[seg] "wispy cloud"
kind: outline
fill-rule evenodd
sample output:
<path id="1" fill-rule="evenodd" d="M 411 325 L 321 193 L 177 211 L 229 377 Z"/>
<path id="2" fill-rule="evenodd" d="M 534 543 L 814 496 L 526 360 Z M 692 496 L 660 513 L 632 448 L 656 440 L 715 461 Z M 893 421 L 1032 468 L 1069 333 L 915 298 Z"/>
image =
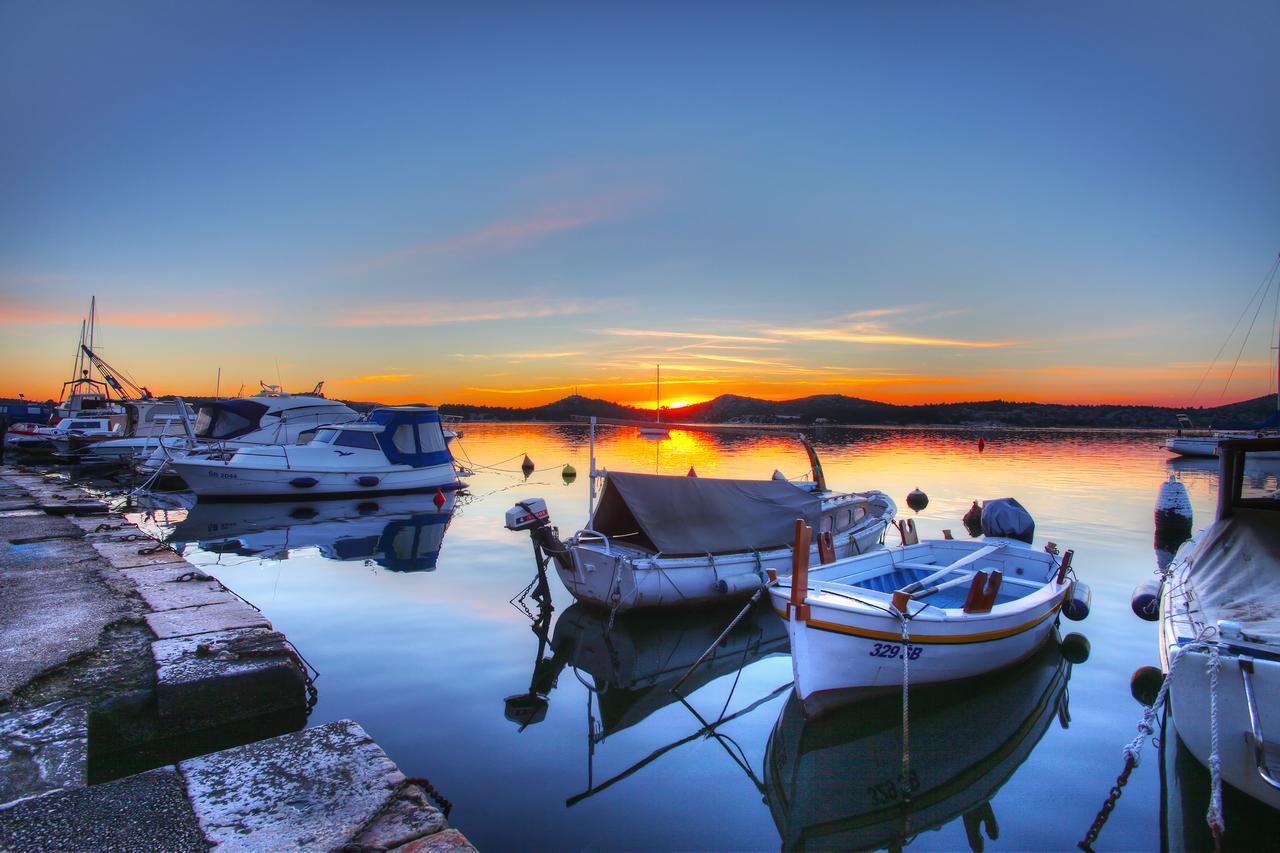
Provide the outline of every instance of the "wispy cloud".
<path id="1" fill-rule="evenodd" d="M 568 358 L 586 355 L 586 351 L 563 351 L 561 352 L 528 352 L 506 353 L 455 353 L 453 357 L 465 359 L 502 360 L 524 361 L 529 360 L 550 360 Z"/>
<path id="2" fill-rule="evenodd" d="M 361 260 L 342 269 L 346 273 L 361 273 L 398 265 L 417 259 L 463 252 L 486 252 L 509 251 L 555 235 L 576 230 L 616 218 L 633 209 L 650 197 L 650 193 L 639 189 L 628 189 L 588 198 L 556 203 L 520 216 L 496 221 L 472 230 L 403 247 Z"/>
<path id="3" fill-rule="evenodd" d="M 712 341 L 731 341 L 766 344 L 777 344 L 782 342 L 772 338 L 758 336 L 730 335 L 707 333 L 698 333 L 675 331 L 615 328 L 608 328 L 597 331 L 602 334 L 624 337 L 667 338 Z"/>
<path id="4" fill-rule="evenodd" d="M 1022 341 L 989 341 L 934 337 L 885 332 L 864 332 L 833 328 L 771 328 L 766 331 L 771 335 L 802 340 L 873 345 L 967 348 L 1000 348 L 1020 345 Z"/>
<path id="5" fill-rule="evenodd" d="M 376 375 L 368 375 L 334 380 L 334 384 L 353 384 L 394 383 L 406 381 L 413 378 L 414 374 L 378 374 Z"/>
<path id="6" fill-rule="evenodd" d="M 119 326 L 138 328 L 197 328 L 229 325 L 233 322 L 239 322 L 231 313 L 222 311 L 174 311 L 150 308 L 124 310 L 99 310 L 97 321 L 104 327 Z M 77 325 L 85 317 L 85 312 L 56 306 L 39 306 L 16 302 L 0 302 L 0 326 L 51 325 Z"/>
<path id="7" fill-rule="evenodd" d="M 605 387 L 609 388 L 643 386 L 651 386 L 653 382 L 647 381 L 580 383 L 552 386 L 517 388 L 467 387 L 468 391 L 509 395 L 517 395 L 589 388 Z M 721 384 L 724 380 L 709 378 L 676 377 L 668 378 L 664 377 L 664 385 L 700 385 Z"/>
<path id="8" fill-rule="evenodd" d="M 604 310 L 616 304 L 607 300 L 583 301 L 551 301 L 532 297 L 514 301 L 476 300 L 459 301 L 435 300 L 403 303 L 389 303 L 359 308 L 331 320 L 330 325 L 349 327 L 428 327 L 467 323 L 546 318 L 584 314 Z"/>

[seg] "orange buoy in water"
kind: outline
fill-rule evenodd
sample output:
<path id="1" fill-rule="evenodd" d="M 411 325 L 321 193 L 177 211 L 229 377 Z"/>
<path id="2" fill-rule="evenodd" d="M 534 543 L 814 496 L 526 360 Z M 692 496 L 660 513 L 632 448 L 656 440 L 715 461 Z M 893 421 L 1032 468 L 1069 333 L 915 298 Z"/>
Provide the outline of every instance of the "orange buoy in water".
<path id="1" fill-rule="evenodd" d="M 977 448 L 980 453 L 984 451 L 985 445 L 985 439 L 982 437 L 980 437 L 977 444 Z"/>
<path id="2" fill-rule="evenodd" d="M 522 473 L 527 477 L 535 471 L 535 465 L 526 453 L 521 466 Z"/>
<path id="3" fill-rule="evenodd" d="M 443 507 L 446 502 L 446 497 L 443 492 L 442 489 L 438 488 L 433 499 L 435 505 L 438 511 Z"/>
<path id="4" fill-rule="evenodd" d="M 698 476 L 693 466 L 691 466 L 686 476 L 691 477 L 696 477 Z"/>
<path id="5" fill-rule="evenodd" d="M 976 537 L 982 534 L 982 520 L 981 522 L 982 511 L 976 499 L 970 508 L 962 518 L 962 522 L 966 530 L 971 537 Z"/>

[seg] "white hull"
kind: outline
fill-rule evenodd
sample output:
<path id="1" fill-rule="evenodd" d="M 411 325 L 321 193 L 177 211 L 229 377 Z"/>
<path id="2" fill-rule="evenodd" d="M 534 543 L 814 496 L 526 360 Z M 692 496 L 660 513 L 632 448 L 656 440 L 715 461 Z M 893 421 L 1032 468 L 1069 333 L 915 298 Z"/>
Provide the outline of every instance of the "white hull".
<path id="1" fill-rule="evenodd" d="M 557 572 L 566 587 L 578 601 L 623 612 L 640 608 L 705 605 L 749 594 L 764 585 L 766 568 L 780 570 L 790 565 L 792 552 L 790 547 L 765 551 L 689 557 L 658 557 L 636 549 L 616 544 L 605 546 L 593 541 L 588 544 L 570 544 L 570 567 L 556 561 Z M 868 518 L 869 523 L 850 534 L 842 534 L 835 544 L 837 558 L 870 551 L 879 547 L 889 520 L 884 518 Z M 811 552 L 814 563 L 818 559 L 815 545 Z M 721 591 L 722 581 L 729 589 Z"/>
<path id="2" fill-rule="evenodd" d="M 1220 644 L 1217 703 L 1219 758 L 1224 782 L 1272 808 L 1280 809 L 1280 790 L 1268 784 L 1257 771 L 1252 743 L 1252 729 L 1241 664 L 1242 656 L 1253 659 L 1252 682 L 1263 733 L 1271 741 L 1270 758 L 1273 768 L 1280 767 L 1280 750 L 1275 745 L 1280 734 L 1280 660 L 1274 647 L 1252 655 L 1227 644 Z M 1174 725 L 1184 744 L 1200 763 L 1208 767 L 1211 753 L 1210 656 L 1207 650 L 1181 651 L 1195 636 L 1195 604 L 1176 594 L 1184 567 L 1179 567 L 1164 589 L 1161 600 L 1160 637 L 1161 664 L 1169 683 L 1168 702 Z M 1192 553 L 1200 539 L 1199 535 L 1182 546 L 1176 559 L 1183 560 Z"/>
<path id="3" fill-rule="evenodd" d="M 398 466 L 350 471 L 316 470 L 296 467 L 288 469 L 265 468 L 231 465 L 218 461 L 198 461 L 176 460 L 170 465 L 200 498 L 240 498 L 283 497 L 299 498 L 310 495 L 349 495 L 412 491 L 439 488 L 456 488 L 459 484 L 452 464 L 417 468 Z M 377 480 L 375 485 L 360 485 L 360 477 L 371 477 Z"/>
<path id="4" fill-rule="evenodd" d="M 773 607 L 789 623 L 795 691 L 810 714 L 869 693 L 901 687 L 905 676 L 911 685 L 934 684 L 970 678 L 1013 665 L 1034 653 L 1049 636 L 1072 582 L 1056 583 L 1054 558 L 1012 540 L 988 539 L 983 542 L 929 541 L 879 552 L 810 570 L 806 597 L 807 617 L 790 604 L 791 578 L 782 578 L 770 590 Z M 897 577 L 906 563 L 911 570 L 945 567 L 982 546 L 999 545 L 1002 549 L 966 566 L 968 572 L 998 568 L 1004 573 L 1001 596 L 987 613 L 965 613 L 961 605 L 968 583 L 953 587 L 945 599 L 941 592 L 910 603 L 909 638 L 904 643 L 902 623 L 891 611 L 892 591 L 901 584 Z"/>
<path id="5" fill-rule="evenodd" d="M 1169 452 L 1185 457 L 1200 458 L 1211 458 L 1217 456 L 1219 443 L 1229 439 L 1275 437 L 1264 433 L 1255 434 L 1222 434 L 1211 436 L 1178 436 L 1167 439 L 1165 445 Z M 1271 452 L 1264 451 L 1251 453 L 1250 459 L 1280 459 L 1280 452 Z"/>

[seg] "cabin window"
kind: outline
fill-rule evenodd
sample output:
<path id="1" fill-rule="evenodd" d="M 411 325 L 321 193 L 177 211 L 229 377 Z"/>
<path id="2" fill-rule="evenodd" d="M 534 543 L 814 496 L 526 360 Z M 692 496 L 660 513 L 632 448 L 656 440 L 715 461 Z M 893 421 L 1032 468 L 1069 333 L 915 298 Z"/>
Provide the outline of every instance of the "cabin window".
<path id="1" fill-rule="evenodd" d="M 832 515 L 823 515 L 820 524 L 820 533 L 829 533 L 832 531 L 833 523 Z"/>
<path id="2" fill-rule="evenodd" d="M 418 425 L 419 442 L 423 452 L 438 449 L 441 445 L 442 432 L 438 424 L 432 423 L 423 423 Z"/>
<path id="3" fill-rule="evenodd" d="M 319 443 L 328 444 L 333 442 L 337 435 L 338 430 L 328 429 L 322 429 L 317 432 L 314 439 L 314 443 Z"/>
<path id="4" fill-rule="evenodd" d="M 100 427 L 99 423 L 95 421 L 73 421 L 69 428 L 72 429 L 95 429 Z"/>
<path id="5" fill-rule="evenodd" d="M 348 430 L 341 430 L 333 443 L 338 446 L 378 450 L 378 445 L 374 434 L 366 431 Z"/>
<path id="6" fill-rule="evenodd" d="M 853 517 L 852 510 L 848 508 L 844 508 L 839 511 L 836 518 L 836 531 L 842 532 L 850 528 L 853 523 Z"/>
<path id="7" fill-rule="evenodd" d="M 392 442 L 397 451 L 403 454 L 412 455 L 417 453 L 417 448 L 415 444 L 414 431 L 414 427 L 408 424 L 404 424 L 396 428 L 392 438 Z"/>

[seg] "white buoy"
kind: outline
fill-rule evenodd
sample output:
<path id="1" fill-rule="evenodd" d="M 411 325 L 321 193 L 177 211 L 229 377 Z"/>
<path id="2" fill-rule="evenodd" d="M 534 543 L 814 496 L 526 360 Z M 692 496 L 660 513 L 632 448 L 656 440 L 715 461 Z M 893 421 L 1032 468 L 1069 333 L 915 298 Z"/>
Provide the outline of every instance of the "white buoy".
<path id="1" fill-rule="evenodd" d="M 1154 544 L 1158 564 L 1161 569 L 1166 568 L 1181 544 L 1191 537 L 1193 518 L 1193 510 L 1187 489 L 1174 475 L 1170 475 L 1169 479 L 1161 485 L 1155 506 L 1154 517 Z"/>

